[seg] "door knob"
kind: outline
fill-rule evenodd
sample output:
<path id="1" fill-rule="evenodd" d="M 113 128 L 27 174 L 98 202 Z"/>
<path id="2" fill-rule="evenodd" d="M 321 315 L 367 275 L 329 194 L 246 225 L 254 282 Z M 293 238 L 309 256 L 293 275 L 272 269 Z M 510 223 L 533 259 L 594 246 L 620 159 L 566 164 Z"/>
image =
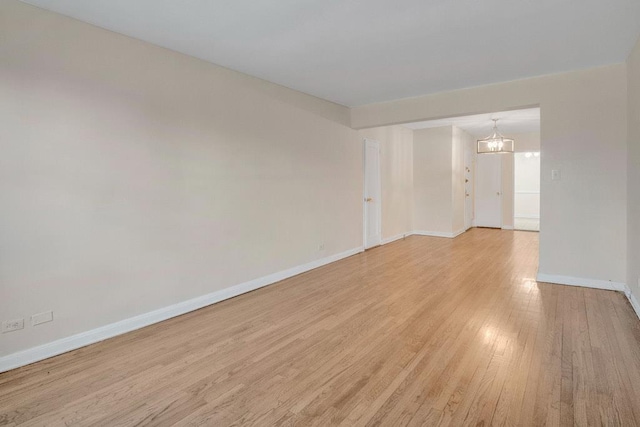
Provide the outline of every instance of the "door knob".
<path id="1" fill-rule="evenodd" d="M 469 197 L 469 194 L 467 193 L 464 194 L 466 195 L 464 196 Z"/>
<path id="2" fill-rule="evenodd" d="M 370 197 L 366 198 L 365 197 L 365 202 L 371 202 L 373 199 Z"/>
<path id="3" fill-rule="evenodd" d="M 465 183 L 468 183 L 469 180 L 467 179 L 465 179 Z"/>
<path id="4" fill-rule="evenodd" d="M 496 196 L 497 194 L 498 196 L 502 194 L 500 192 L 496 192 Z"/>

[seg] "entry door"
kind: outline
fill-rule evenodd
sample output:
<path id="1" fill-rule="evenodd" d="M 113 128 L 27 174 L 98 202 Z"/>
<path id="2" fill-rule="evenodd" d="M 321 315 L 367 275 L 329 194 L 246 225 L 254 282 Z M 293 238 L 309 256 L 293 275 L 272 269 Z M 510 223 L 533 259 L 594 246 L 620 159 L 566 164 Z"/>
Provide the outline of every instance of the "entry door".
<path id="1" fill-rule="evenodd" d="M 471 229 L 473 218 L 473 202 L 474 198 L 473 177 L 473 154 L 470 150 L 466 150 L 464 156 L 465 173 L 464 171 L 465 183 L 464 187 L 465 189 L 465 230 Z"/>
<path id="2" fill-rule="evenodd" d="M 476 164 L 475 220 L 476 226 L 483 227 L 502 228 L 502 178 L 501 180 L 502 169 L 501 165 L 502 159 L 502 154 L 478 154 Z"/>
<path id="3" fill-rule="evenodd" d="M 381 243 L 381 202 L 380 198 L 381 192 L 380 169 L 380 147 L 378 142 L 370 139 L 365 139 L 364 144 L 364 243 L 365 249 L 380 245 Z"/>

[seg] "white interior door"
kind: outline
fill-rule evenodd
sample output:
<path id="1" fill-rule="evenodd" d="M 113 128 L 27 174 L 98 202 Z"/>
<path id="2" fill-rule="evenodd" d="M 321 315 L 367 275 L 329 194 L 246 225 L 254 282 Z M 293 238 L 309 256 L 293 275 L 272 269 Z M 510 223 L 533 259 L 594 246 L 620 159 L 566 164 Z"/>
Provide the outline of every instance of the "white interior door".
<path id="1" fill-rule="evenodd" d="M 364 144 L 364 243 L 365 249 L 380 245 L 381 243 L 381 196 L 380 163 L 380 147 L 378 142 L 370 139 L 365 139 Z"/>
<path id="2" fill-rule="evenodd" d="M 474 192 L 473 165 L 473 153 L 466 149 L 464 157 L 465 172 L 464 170 L 465 184 L 464 186 L 465 190 L 465 230 L 468 230 L 472 225 L 473 218 L 474 214 L 473 209 Z"/>
<path id="3" fill-rule="evenodd" d="M 501 166 L 502 158 L 501 154 L 478 154 L 476 162 L 475 203 L 475 225 L 481 227 L 502 228 L 502 168 Z"/>

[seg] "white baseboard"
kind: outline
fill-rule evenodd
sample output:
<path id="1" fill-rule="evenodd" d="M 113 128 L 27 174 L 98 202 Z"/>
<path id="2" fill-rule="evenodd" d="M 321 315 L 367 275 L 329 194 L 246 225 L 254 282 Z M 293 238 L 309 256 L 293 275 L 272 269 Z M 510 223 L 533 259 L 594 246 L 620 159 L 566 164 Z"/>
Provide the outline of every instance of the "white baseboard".
<path id="1" fill-rule="evenodd" d="M 381 244 L 382 245 L 384 245 L 409 236 L 413 234 L 412 232 L 405 232 L 407 233 L 400 234 L 390 237 L 382 239 Z"/>
<path id="2" fill-rule="evenodd" d="M 454 238 L 462 234 L 467 231 L 467 230 L 463 228 L 464 229 L 461 229 L 453 233 L 452 237 Z"/>
<path id="3" fill-rule="evenodd" d="M 626 284 L 622 283 L 604 280 L 581 278 L 569 276 L 556 275 L 543 273 L 537 273 L 536 281 L 556 284 L 576 286 L 608 290 L 620 291 L 626 293 L 627 288 Z"/>
<path id="4" fill-rule="evenodd" d="M 636 299 L 635 295 L 631 292 L 631 289 L 627 286 L 625 286 L 626 290 L 625 291 L 626 296 L 639 319 L 640 319 L 640 302 Z"/>
<path id="5" fill-rule="evenodd" d="M 359 247 L 266 276 L 246 282 L 166 307 L 126 319 L 91 330 L 1 357 L 0 358 L 0 372 L 4 372 L 70 351 L 160 322 L 260 288 L 356 254 L 364 251 L 363 247 Z"/>
<path id="6" fill-rule="evenodd" d="M 502 226 L 501 229 L 506 230 L 514 230 L 514 226 Z"/>
<path id="7" fill-rule="evenodd" d="M 415 235 L 427 236 L 434 237 L 453 238 L 454 236 L 452 232 L 442 232 L 430 231 L 418 230 L 414 230 L 413 233 Z"/>
<path id="8" fill-rule="evenodd" d="M 568 276 L 554 275 L 542 273 L 538 273 L 536 279 L 539 282 L 574 286 L 617 291 L 623 292 L 626 296 L 639 319 L 640 319 L 640 304 L 636 298 L 632 293 L 629 287 L 624 283 L 610 281 L 591 279 L 579 278 Z"/>
<path id="9" fill-rule="evenodd" d="M 455 232 L 441 232 L 433 231 L 415 230 L 411 233 L 414 235 L 417 235 L 435 237 L 454 238 L 458 236 L 466 231 L 468 231 L 464 229 L 462 229 Z"/>

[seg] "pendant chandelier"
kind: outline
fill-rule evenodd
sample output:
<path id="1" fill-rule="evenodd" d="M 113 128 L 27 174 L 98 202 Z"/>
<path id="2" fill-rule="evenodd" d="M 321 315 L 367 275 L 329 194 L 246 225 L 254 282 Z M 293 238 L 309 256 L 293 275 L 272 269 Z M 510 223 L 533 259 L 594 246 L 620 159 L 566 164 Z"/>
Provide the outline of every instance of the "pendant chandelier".
<path id="1" fill-rule="evenodd" d="M 494 121 L 493 134 L 486 138 L 477 140 L 477 154 L 490 153 L 510 153 L 514 152 L 514 139 L 505 138 L 497 129 L 497 121 L 500 119 L 491 119 Z"/>

